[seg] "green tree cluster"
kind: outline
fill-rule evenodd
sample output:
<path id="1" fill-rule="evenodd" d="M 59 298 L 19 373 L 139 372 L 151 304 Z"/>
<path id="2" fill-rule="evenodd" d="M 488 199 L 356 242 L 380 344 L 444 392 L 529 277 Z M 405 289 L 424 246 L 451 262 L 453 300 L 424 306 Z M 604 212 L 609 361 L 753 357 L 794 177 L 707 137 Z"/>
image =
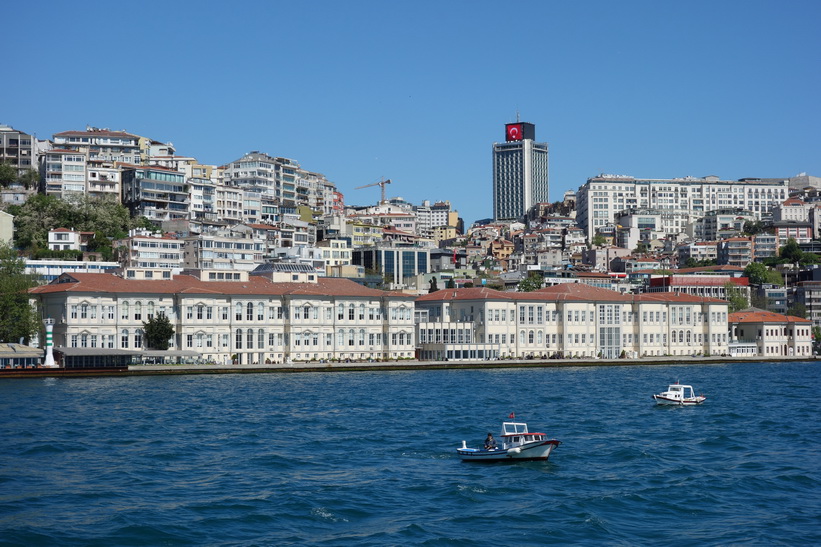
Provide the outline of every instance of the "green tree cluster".
<path id="1" fill-rule="evenodd" d="M 731 282 L 727 282 L 724 286 L 725 290 L 726 299 L 729 303 L 728 312 L 733 313 L 746 308 L 749 307 L 748 301 L 742 290 Z"/>
<path id="2" fill-rule="evenodd" d="M 21 338 L 26 342 L 40 329 L 39 320 L 35 309 L 30 305 L 28 290 L 39 285 L 38 277 L 25 273 L 25 262 L 14 249 L 7 245 L 0 245 L 0 341 L 11 343 L 17 343 Z"/>
<path id="3" fill-rule="evenodd" d="M 7 187 L 16 182 L 28 189 L 37 186 L 39 182 L 39 173 L 33 169 L 28 169 L 23 172 L 23 174 L 20 174 L 17 168 L 6 162 L 0 163 L 0 186 Z"/>
<path id="4" fill-rule="evenodd" d="M 8 212 L 15 216 L 15 241 L 18 248 L 31 252 L 47 247 L 48 230 L 63 227 L 77 230 L 95 232 L 95 236 L 90 245 L 90 250 L 101 252 L 108 258 L 112 255 L 110 239 L 126 237 L 129 229 L 141 223 L 140 219 L 132 219 L 126 208 L 110 199 L 80 196 L 66 201 L 50 195 L 36 195 L 31 197 L 22 205 L 9 207 Z"/>
<path id="5" fill-rule="evenodd" d="M 517 292 L 531 292 L 542 288 L 543 282 L 543 278 L 537 274 L 531 273 L 528 277 L 519 282 L 517 286 Z"/>
<path id="6" fill-rule="evenodd" d="M 744 270 L 743 275 L 749 278 L 750 283 L 758 285 L 763 284 L 773 284 L 783 286 L 784 282 L 782 274 L 776 270 L 771 270 L 763 264 L 754 262 L 749 264 Z"/>

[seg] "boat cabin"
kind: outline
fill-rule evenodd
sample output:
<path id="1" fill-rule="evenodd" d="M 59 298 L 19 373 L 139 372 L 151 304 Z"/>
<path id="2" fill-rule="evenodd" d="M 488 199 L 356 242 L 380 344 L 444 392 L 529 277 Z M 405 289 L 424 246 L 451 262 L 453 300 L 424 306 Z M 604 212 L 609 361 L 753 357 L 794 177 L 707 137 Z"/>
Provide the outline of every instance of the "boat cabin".
<path id="1" fill-rule="evenodd" d="M 545 440 L 546 438 L 544 433 L 529 432 L 526 423 L 507 422 L 503 422 L 501 437 L 502 439 L 504 448 L 519 446 L 526 443 Z"/>
<path id="2" fill-rule="evenodd" d="M 673 399 L 681 400 L 690 399 L 694 398 L 695 396 L 692 386 L 686 385 L 675 384 L 669 386 L 667 396 Z"/>

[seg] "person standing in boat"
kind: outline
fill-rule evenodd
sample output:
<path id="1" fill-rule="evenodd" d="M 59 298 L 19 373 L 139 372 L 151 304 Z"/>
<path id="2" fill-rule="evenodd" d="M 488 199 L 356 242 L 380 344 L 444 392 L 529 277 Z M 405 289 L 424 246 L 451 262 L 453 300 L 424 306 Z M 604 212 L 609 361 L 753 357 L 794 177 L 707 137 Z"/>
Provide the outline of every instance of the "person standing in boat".
<path id="1" fill-rule="evenodd" d="M 484 448 L 487 450 L 492 450 L 496 449 L 497 445 L 495 440 L 493 437 L 492 433 L 488 433 L 484 443 Z"/>

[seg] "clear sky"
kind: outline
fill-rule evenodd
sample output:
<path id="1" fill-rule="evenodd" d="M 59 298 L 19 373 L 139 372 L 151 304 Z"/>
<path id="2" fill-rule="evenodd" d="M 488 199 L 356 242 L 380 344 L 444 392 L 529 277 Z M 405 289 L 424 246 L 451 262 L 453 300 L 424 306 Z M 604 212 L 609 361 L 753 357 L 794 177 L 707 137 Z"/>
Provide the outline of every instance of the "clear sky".
<path id="1" fill-rule="evenodd" d="M 742 1 L 424 1 L 207 1 L 7 2 L 3 9 L 3 82 L 0 86 L 0 122 L 47 139 L 57 132 L 94 126 L 119 129 L 175 145 L 178 154 L 194 156 L 202 163 L 225 164 L 253 150 L 290 158 L 334 182 L 349 204 L 368 205 L 379 200 L 380 188 L 354 189 L 389 177 L 388 197 L 400 196 L 412 202 L 449 200 L 468 224 L 492 215 L 492 143 L 504 139 L 504 124 L 517 118 L 536 124 L 536 140 L 550 144 L 550 196 L 553 201 L 601 172 L 651 178 L 716 175 L 723 179 L 793 176 L 803 171 L 821 177 L 821 2 L 816 0 Z"/>

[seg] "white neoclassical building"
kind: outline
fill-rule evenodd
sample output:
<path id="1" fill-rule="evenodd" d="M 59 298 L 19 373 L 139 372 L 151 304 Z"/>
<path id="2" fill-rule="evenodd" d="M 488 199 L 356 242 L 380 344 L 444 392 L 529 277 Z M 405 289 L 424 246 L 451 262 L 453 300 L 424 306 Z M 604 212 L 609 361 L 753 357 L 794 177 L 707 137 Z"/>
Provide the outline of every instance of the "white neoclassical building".
<path id="1" fill-rule="evenodd" d="M 170 349 L 197 351 L 203 361 L 221 364 L 256 364 L 338 359 L 352 360 L 412 358 L 414 354 L 414 305 L 412 296 L 366 288 L 346 279 L 317 277 L 312 268 L 288 264 L 255 273 L 239 271 L 196 271 L 160 280 L 131 279 L 111 274 L 64 274 L 51 283 L 31 290 L 32 297 L 38 300 L 44 317 L 54 319 L 54 347 L 140 350 L 145 348 L 144 323 L 161 313 L 167 316 L 175 329 Z"/>
<path id="2" fill-rule="evenodd" d="M 485 288 L 448 289 L 421 296 L 416 301 L 418 347 L 420 359 L 481 360 L 500 358 L 579 357 L 607 358 L 679 355 L 722 355 L 728 352 L 728 302 L 719 299 L 675 293 L 628 295 L 583 284 L 566 283 L 532 292 L 518 293 L 501 292 Z"/>

